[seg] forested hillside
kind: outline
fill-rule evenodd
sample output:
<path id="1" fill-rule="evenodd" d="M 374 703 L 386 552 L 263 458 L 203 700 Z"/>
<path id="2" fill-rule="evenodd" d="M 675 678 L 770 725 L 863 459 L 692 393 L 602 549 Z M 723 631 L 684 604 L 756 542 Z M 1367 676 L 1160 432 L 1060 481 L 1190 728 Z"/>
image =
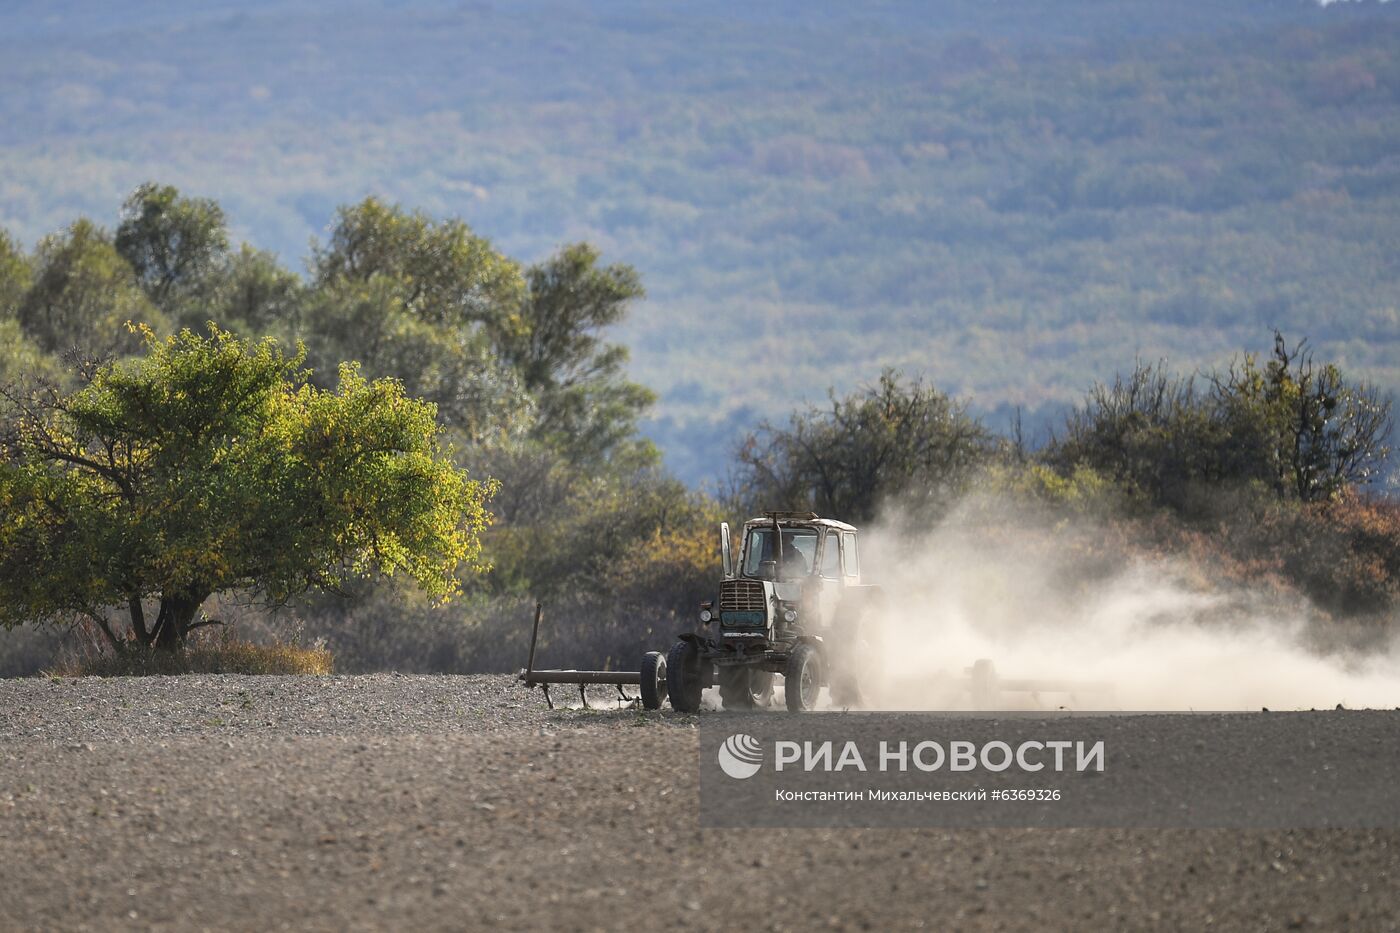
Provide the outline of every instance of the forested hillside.
<path id="1" fill-rule="evenodd" d="M 151 177 L 225 206 L 235 235 L 294 264 L 342 205 L 372 193 L 443 217 L 458 216 L 509 254 L 535 261 L 581 239 L 637 269 L 649 292 L 617 337 L 632 348 L 631 376 L 660 394 L 650 427 L 674 469 L 690 481 L 724 473 L 732 440 L 753 421 L 874 379 L 885 364 L 927 376 L 1003 426 L 1006 405 L 1047 413 L 1081 396 L 1094 375 L 1166 354 L 1179 368 L 1217 362 L 1242 346 L 1266 351 L 1269 328 L 1310 336 L 1321 354 L 1392 390 L 1400 376 L 1400 5 L 1371 3 L 1027 2 L 748 5 L 537 2 L 357 4 L 351 13 L 331 3 L 69 3 L 6 4 L 0 30 L 0 224 L 27 247 L 82 213 L 110 223 L 114 203 Z"/>

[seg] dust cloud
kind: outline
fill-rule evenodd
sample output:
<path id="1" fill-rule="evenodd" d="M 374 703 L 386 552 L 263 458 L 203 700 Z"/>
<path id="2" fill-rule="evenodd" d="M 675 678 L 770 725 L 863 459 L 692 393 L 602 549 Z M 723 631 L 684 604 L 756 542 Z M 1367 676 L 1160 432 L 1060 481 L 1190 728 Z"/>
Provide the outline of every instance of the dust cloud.
<path id="1" fill-rule="evenodd" d="M 1006 516 L 992 502 L 967 502 L 931 533 L 910 535 L 879 524 L 863 536 L 866 582 L 880 583 L 885 595 L 881 689 L 868 692 L 869 705 L 888 709 L 1260 710 L 1400 707 L 1400 643 L 1365 652 L 1326 646 L 1325 632 L 1337 623 L 1323 618 L 1295 594 L 1218 582 L 1206 567 L 1110 542 L 1107 531 L 1090 523 Z"/>

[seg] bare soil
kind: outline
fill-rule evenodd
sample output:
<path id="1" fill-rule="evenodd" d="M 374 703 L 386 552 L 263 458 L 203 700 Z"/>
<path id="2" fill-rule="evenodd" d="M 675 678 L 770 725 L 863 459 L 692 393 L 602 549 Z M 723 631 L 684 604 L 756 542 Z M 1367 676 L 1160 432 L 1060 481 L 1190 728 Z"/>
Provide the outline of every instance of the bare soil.
<path id="1" fill-rule="evenodd" d="M 315 678 L 214 676 L 0 681 L 0 929 L 623 929 L 649 927 L 781 929 L 1396 929 L 1400 924 L 1400 831 L 927 830 L 701 830 L 696 817 L 696 718 L 665 712 L 547 710 L 541 698 L 502 677 L 372 676 Z M 1179 716 L 1152 720 L 1167 743 Z"/>

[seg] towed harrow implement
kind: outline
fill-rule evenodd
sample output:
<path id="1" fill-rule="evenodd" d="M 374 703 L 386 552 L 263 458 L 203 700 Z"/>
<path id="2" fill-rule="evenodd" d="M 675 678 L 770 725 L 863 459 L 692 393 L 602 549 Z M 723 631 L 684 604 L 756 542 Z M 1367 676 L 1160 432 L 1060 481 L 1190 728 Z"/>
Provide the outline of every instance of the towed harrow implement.
<path id="1" fill-rule="evenodd" d="M 620 702 L 631 704 L 640 703 L 646 709 L 659 709 L 667 698 L 666 665 L 664 656 L 657 652 L 647 652 L 638 671 L 603 671 L 568 669 L 553 669 L 537 670 L 534 666 L 539 629 L 542 617 L 542 604 L 537 603 L 532 627 L 527 665 L 516 678 L 528 688 L 541 687 L 549 709 L 555 708 L 549 691 L 552 685 L 563 684 L 577 685 L 583 707 L 589 708 L 586 689 L 590 685 L 611 685 L 616 687 Z M 638 696 L 630 696 L 624 688 L 633 685 L 638 686 Z"/>

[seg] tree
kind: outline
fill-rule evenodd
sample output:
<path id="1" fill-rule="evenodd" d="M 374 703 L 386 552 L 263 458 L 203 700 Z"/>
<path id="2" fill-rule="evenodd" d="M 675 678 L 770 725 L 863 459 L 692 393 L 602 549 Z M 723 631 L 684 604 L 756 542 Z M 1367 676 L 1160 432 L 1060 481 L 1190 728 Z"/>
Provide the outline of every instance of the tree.
<path id="1" fill-rule="evenodd" d="M 48 368 L 52 361 L 24 332 L 18 320 L 21 301 L 31 285 L 31 271 L 28 259 L 14 240 L 4 231 L 0 229 L 0 384 L 7 383 L 27 373 L 32 374 Z"/>
<path id="2" fill-rule="evenodd" d="M 56 360 L 44 352 L 26 336 L 17 321 L 0 318 L 0 386 L 28 377 L 56 378 L 60 373 Z"/>
<path id="3" fill-rule="evenodd" d="M 1290 347 L 1281 333 L 1275 331 L 1273 356 L 1262 368 L 1251 354 L 1215 380 L 1217 397 L 1236 423 L 1245 422 L 1249 433 L 1262 439 L 1261 467 L 1280 496 L 1307 502 L 1331 500 L 1350 487 L 1365 485 L 1381 475 L 1390 452 L 1387 442 L 1392 430 L 1391 401 L 1366 382 L 1349 382 L 1334 363 L 1317 364 L 1306 339 Z"/>
<path id="4" fill-rule="evenodd" d="M 473 441 L 522 430 L 530 418 L 530 402 L 514 370 L 498 358 L 487 329 L 518 306 L 524 290 L 518 267 L 458 220 L 437 221 L 371 199 L 339 210 L 328 246 L 315 248 L 312 262 L 315 293 L 306 308 L 300 331 L 307 343 L 310 358 L 324 378 L 343 359 L 359 360 L 371 377 L 392 376 L 402 380 L 409 392 L 435 402 L 444 421 Z"/>
<path id="5" fill-rule="evenodd" d="M 651 391 L 624 378 L 627 348 L 602 342 L 598 332 L 622 320 L 630 303 L 645 294 L 635 269 L 622 263 L 599 267 L 599 251 L 584 242 L 566 247 L 546 261 L 529 268 L 526 273 L 527 293 L 518 313 L 497 322 L 494 337 L 502 355 L 519 374 L 538 405 L 532 436 L 561 451 L 575 464 L 596 465 L 616 452 L 626 450 L 647 459 L 655 453 L 636 440 L 637 420 L 656 399 Z"/>
<path id="6" fill-rule="evenodd" d="M 307 301 L 300 333 L 306 341 L 316 384 L 328 386 L 340 360 L 357 360 L 369 377 L 392 377 L 402 382 L 408 394 L 434 402 L 445 425 L 473 444 L 523 433 L 530 422 L 532 405 L 515 372 L 499 360 L 486 336 L 478 329 L 435 325 L 408 311 L 402 299 L 400 283 L 379 276 L 367 283 L 348 283 L 314 292 Z"/>
<path id="7" fill-rule="evenodd" d="M 58 354 L 73 352 L 98 357 L 126 355 L 140 350 L 141 340 L 125 325 L 129 322 L 144 323 L 158 328 L 164 325 L 165 317 L 147 300 L 130 267 L 113 246 L 107 233 L 87 219 L 79 219 L 64 233 L 51 235 L 40 242 L 34 258 L 34 281 L 19 303 L 19 319 L 26 333 L 46 352 Z"/>
<path id="8" fill-rule="evenodd" d="M 499 588 L 525 590 L 540 595 L 613 593 L 614 574 L 623 555 L 655 536 L 694 526 L 700 515 L 707 522 L 718 520 L 708 499 L 691 491 L 657 467 L 644 467 L 626 474 L 612 470 L 598 476 L 563 469 L 564 488 L 553 488 L 550 476 L 529 495 L 530 512 L 543 511 L 540 500 L 550 499 L 548 517 L 518 520 L 493 531 L 493 584 Z M 503 473 L 516 491 L 538 477 Z"/>
<path id="9" fill-rule="evenodd" d="M 1186 508 L 1193 494 L 1202 484 L 1238 479 L 1246 480 L 1261 477 L 1254 447 L 1244 448 L 1245 434 L 1231 435 L 1216 413 L 1210 396 L 1197 390 L 1195 378 L 1171 374 L 1165 363 L 1147 364 L 1139 361 L 1129 376 L 1116 375 L 1112 383 L 1095 383 L 1083 405 L 1068 414 L 1062 436 L 1054 438 L 1043 455 L 1065 478 L 1081 467 L 1112 478 L 1130 493 L 1156 505 L 1167 505 L 1180 510 Z M 1227 459 L 1225 447 L 1233 440 L 1240 449 Z"/>
<path id="10" fill-rule="evenodd" d="M 481 569 L 480 535 L 488 520 L 485 504 L 493 487 L 467 478 L 440 443 L 433 405 L 407 397 L 396 380 L 366 381 L 352 364 L 343 366 L 334 391 L 311 385 L 300 354 L 288 358 L 271 339 L 250 345 L 214 327 L 206 338 L 187 331 L 161 341 L 146 330 L 147 357 L 95 367 L 78 391 L 7 392 L 14 410 L 4 429 L 0 475 L 0 624 L 61 624 L 82 617 L 93 620 L 117 647 L 131 642 L 173 649 L 206 620 L 196 618 L 202 603 L 215 592 L 239 590 L 278 604 L 310 589 L 339 587 L 345 580 L 373 572 L 409 577 L 435 598 L 446 599 L 459 589 L 459 571 Z M 115 618 L 124 614 L 130 630 L 124 637 Z"/>
<path id="11" fill-rule="evenodd" d="M 138 187 L 123 205 L 115 239 L 116 250 L 127 260 L 150 299 L 163 310 L 172 311 L 177 299 L 194 291 L 225 261 L 229 246 L 223 211 L 212 199 L 182 198 L 175 187 L 147 183 Z"/>
<path id="12" fill-rule="evenodd" d="M 902 506 L 915 514 L 935 514 L 948 506 L 993 451 L 992 436 L 978 421 L 967 414 L 964 405 L 918 380 L 906 385 L 897 371 L 886 369 L 877 384 L 838 399 L 832 392 L 829 409 L 794 413 L 785 431 L 765 423 L 739 447 L 740 494 L 749 508 L 811 508 L 820 513 L 856 523 L 872 520 L 884 500 L 898 495 Z"/>
<path id="13" fill-rule="evenodd" d="M 205 320 L 212 319 L 224 328 L 255 335 L 285 336 L 294 333 L 306 296 L 307 289 L 301 277 L 281 265 L 274 254 L 243 244 L 237 252 L 232 254 L 211 284 Z"/>
<path id="14" fill-rule="evenodd" d="M 30 286 L 32 275 L 28 259 L 24 254 L 21 248 L 6 231 L 0 228 L 0 321 L 16 318 L 21 298 Z"/>
<path id="15" fill-rule="evenodd" d="M 1293 347 L 1276 331 L 1273 357 L 1262 365 L 1249 353 L 1222 372 L 1208 376 L 1210 391 L 1197 391 L 1196 378 L 1173 375 L 1162 362 L 1151 366 L 1139 362 L 1130 376 L 1094 386 L 1085 402 L 1067 418 L 1063 434 L 1049 445 L 1044 458 L 1067 477 L 1074 468 L 1083 465 L 1110 477 L 1153 504 L 1186 514 L 1199 507 L 1202 518 L 1216 516 L 1218 503 L 1211 492 L 1225 486 L 1265 488 L 1281 499 L 1310 502 L 1332 499 L 1351 487 L 1363 485 L 1380 475 L 1389 452 L 1390 404 L 1372 385 L 1348 382 L 1336 365 L 1315 363 L 1305 340 Z"/>
<path id="16" fill-rule="evenodd" d="M 624 458 L 623 470 L 655 462 L 654 447 L 637 436 L 637 420 L 655 398 L 650 391 L 625 379 L 626 348 L 602 342 L 600 331 L 622 319 L 630 302 L 644 294 L 635 270 L 623 264 L 601 266 L 596 249 L 577 243 L 524 272 L 459 219 L 436 220 L 372 198 L 338 210 L 328 243 L 315 248 L 312 260 L 313 292 L 300 326 L 314 363 L 357 358 L 371 375 L 395 375 L 414 393 L 437 402 L 447 422 L 475 444 L 518 444 L 522 435 L 561 453 L 571 463 L 597 468 L 613 457 Z"/>
<path id="17" fill-rule="evenodd" d="M 475 235 L 467 224 L 457 219 L 434 221 L 421 212 L 408 212 L 370 196 L 359 204 L 338 209 L 328 245 L 313 249 L 312 266 L 316 286 L 327 287 L 385 279 L 396 287 L 405 312 L 419 320 L 439 326 L 460 327 L 492 321 L 512 310 L 524 290 L 518 265 L 495 250 L 489 240 Z"/>

